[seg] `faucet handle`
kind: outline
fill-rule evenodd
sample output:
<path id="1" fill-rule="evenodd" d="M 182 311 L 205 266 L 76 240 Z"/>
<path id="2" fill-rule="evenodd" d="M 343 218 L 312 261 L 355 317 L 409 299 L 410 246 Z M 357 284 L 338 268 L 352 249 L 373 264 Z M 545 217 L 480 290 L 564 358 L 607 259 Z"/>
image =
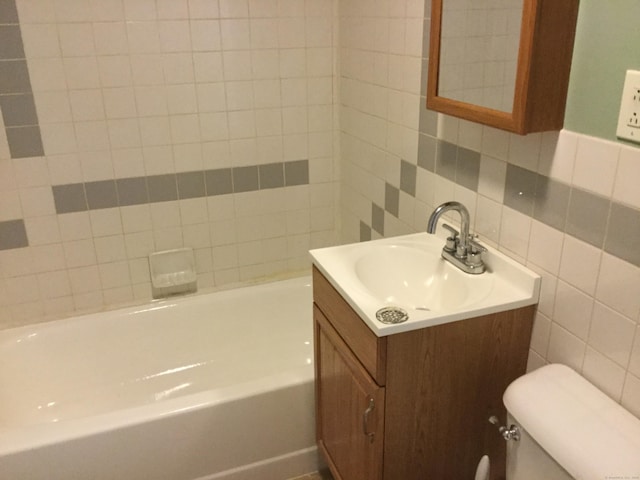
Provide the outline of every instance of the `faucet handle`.
<path id="1" fill-rule="evenodd" d="M 476 241 L 477 236 L 471 236 L 470 234 L 468 242 L 472 253 L 483 253 L 487 252 L 487 249 L 482 245 Z"/>
<path id="2" fill-rule="evenodd" d="M 455 252 L 456 250 L 459 239 L 459 233 L 456 229 L 445 223 L 442 226 L 450 232 L 451 236 L 447 237 L 446 242 L 444 249 L 450 252 Z"/>

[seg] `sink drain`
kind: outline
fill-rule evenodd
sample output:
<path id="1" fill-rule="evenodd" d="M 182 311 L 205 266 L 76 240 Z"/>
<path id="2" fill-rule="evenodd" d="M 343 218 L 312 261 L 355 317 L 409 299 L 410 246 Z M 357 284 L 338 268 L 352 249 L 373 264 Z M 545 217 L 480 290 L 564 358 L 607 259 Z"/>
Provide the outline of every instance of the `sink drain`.
<path id="1" fill-rule="evenodd" d="M 398 307 L 386 307 L 381 309 L 376 312 L 376 318 L 381 322 L 387 324 L 396 324 L 401 323 L 407 321 L 409 317 L 406 311 Z"/>

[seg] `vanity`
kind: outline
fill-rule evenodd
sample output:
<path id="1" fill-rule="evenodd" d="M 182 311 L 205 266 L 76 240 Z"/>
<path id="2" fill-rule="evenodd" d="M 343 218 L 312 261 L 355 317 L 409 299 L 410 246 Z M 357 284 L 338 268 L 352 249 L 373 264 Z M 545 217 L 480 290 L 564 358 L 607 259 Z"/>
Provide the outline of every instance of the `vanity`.
<path id="1" fill-rule="evenodd" d="M 487 271 L 481 275 L 468 275 L 443 260 L 439 253 L 445 240 L 435 235 L 421 233 L 312 251 L 315 339 L 317 443 L 336 480 L 424 480 L 473 479 L 482 455 L 489 455 L 491 463 L 491 480 L 504 479 L 506 443 L 488 419 L 494 415 L 504 422 L 506 415 L 502 402 L 503 391 L 514 379 L 525 373 L 533 319 L 540 285 L 539 277 L 491 248 L 487 253 Z M 401 323 L 382 324 L 375 314 L 390 307 L 403 312 L 409 318 Z"/>

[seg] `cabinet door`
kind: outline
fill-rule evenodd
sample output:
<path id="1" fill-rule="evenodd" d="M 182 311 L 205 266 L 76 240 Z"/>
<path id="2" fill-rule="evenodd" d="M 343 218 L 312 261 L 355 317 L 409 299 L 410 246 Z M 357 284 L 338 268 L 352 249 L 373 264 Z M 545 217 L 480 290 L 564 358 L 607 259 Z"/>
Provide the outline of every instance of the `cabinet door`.
<path id="1" fill-rule="evenodd" d="M 337 480 L 380 480 L 382 476 L 382 466 L 384 423 L 384 389 L 376 384 L 318 308 L 314 307 L 316 353 L 316 396 L 317 432 L 318 444 Z"/>

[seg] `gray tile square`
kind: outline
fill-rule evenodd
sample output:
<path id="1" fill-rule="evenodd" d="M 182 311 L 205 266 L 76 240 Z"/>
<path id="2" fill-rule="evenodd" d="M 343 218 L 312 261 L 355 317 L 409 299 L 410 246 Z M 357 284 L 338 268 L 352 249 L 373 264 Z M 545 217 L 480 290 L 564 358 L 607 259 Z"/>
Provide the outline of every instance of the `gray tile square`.
<path id="1" fill-rule="evenodd" d="M 423 134 L 419 134 L 418 147 L 418 166 L 430 172 L 435 172 L 437 142 L 434 137 Z"/>
<path id="2" fill-rule="evenodd" d="M 390 213 L 396 217 L 400 216 L 399 215 L 399 189 L 395 187 L 388 183 L 385 183 L 385 210 Z"/>
<path id="3" fill-rule="evenodd" d="M 75 184 L 71 184 L 52 186 L 52 191 L 57 214 L 61 214 L 84 211 L 88 210 L 87 202 L 85 193 L 84 184 L 80 183 Z"/>
<path id="4" fill-rule="evenodd" d="M 511 164 L 507 164 L 504 197 L 503 204 L 529 216 L 533 215 L 533 209 L 535 197 L 537 174 L 526 169 Z"/>
<path id="5" fill-rule="evenodd" d="M 248 166 L 244 167 L 232 168 L 233 184 L 233 189 L 235 193 L 244 192 L 255 191 L 259 189 L 259 185 L 258 166 Z"/>
<path id="6" fill-rule="evenodd" d="M 192 172 L 185 172 L 176 174 L 177 179 L 178 193 L 180 199 L 197 198 L 206 196 L 204 172 L 200 171 L 196 171 Z"/>
<path id="7" fill-rule="evenodd" d="M 571 189 L 565 232 L 597 247 L 602 248 L 604 240 L 606 225 L 610 207 L 610 201 L 604 198 L 594 194 L 574 188 Z"/>
<path id="8" fill-rule="evenodd" d="M 608 229 L 604 248 L 607 252 L 633 264 L 640 267 L 640 250 L 638 242 L 640 238 L 640 211 L 634 209 L 617 203 L 612 203 Z"/>
<path id="9" fill-rule="evenodd" d="M 374 203 L 372 205 L 372 229 L 381 235 L 384 235 L 384 209 L 383 209 Z"/>
<path id="10" fill-rule="evenodd" d="M 176 174 L 165 174 L 163 175 L 156 175 L 147 177 L 147 184 L 149 195 L 149 201 L 153 203 L 157 202 L 177 200 L 178 196 L 177 193 Z"/>
<path id="11" fill-rule="evenodd" d="M 259 165 L 259 179 L 260 189 L 280 188 L 284 186 L 284 167 L 283 163 L 271 163 L 273 164 Z"/>
<path id="12" fill-rule="evenodd" d="M 12 159 L 44 156 L 44 152 L 40 129 L 38 126 L 26 126 L 24 127 L 10 127 L 6 128 L 6 134 Z"/>
<path id="13" fill-rule="evenodd" d="M 0 24 L 18 24 L 19 20 L 18 14 L 16 6 L 15 0 L 2 0 L 0 3 Z"/>
<path id="14" fill-rule="evenodd" d="M 410 195 L 415 197 L 416 191 L 417 169 L 416 165 L 411 164 L 401 159 L 400 176 L 400 189 L 406 193 Z"/>
<path id="15" fill-rule="evenodd" d="M 85 189 L 89 210 L 111 208 L 118 206 L 118 200 L 115 180 L 105 180 L 101 181 L 89 182 L 85 183 Z"/>
<path id="16" fill-rule="evenodd" d="M 298 160 L 284 163 L 285 171 L 285 186 L 292 186 L 309 184 L 309 167 L 308 160 Z"/>
<path id="17" fill-rule="evenodd" d="M 460 185 L 477 193 L 478 187 L 481 155 L 480 153 L 466 148 L 459 147 L 456 168 L 456 182 Z"/>
<path id="18" fill-rule="evenodd" d="M 421 83 L 420 96 L 425 97 L 425 101 L 423 105 L 426 105 L 426 95 L 428 75 L 428 58 L 423 56 L 421 66 Z"/>
<path id="19" fill-rule="evenodd" d="M 230 168 L 225 168 L 223 169 L 219 169 L 209 170 L 205 172 L 206 193 L 211 196 L 218 195 L 229 194 L 233 192 L 232 172 Z"/>
<path id="20" fill-rule="evenodd" d="M 435 172 L 440 175 L 452 181 L 455 181 L 457 154 L 458 147 L 455 145 L 438 139 L 436 150 L 436 159 Z"/>
<path id="21" fill-rule="evenodd" d="M 136 177 L 132 178 L 116 179 L 116 184 L 118 199 L 118 204 L 121 206 L 126 206 L 144 204 L 149 203 L 149 200 L 146 177 Z"/>
<path id="22" fill-rule="evenodd" d="M 0 94 L 32 93 L 26 60 L 6 60 L 4 61 L 0 61 Z"/>
<path id="23" fill-rule="evenodd" d="M 25 54 L 19 25 L 0 25 L 0 60 L 25 59 Z"/>
<path id="24" fill-rule="evenodd" d="M 425 16 L 423 24 L 423 36 L 422 53 L 422 57 L 426 59 L 429 57 L 430 39 L 430 30 L 431 24 L 430 19 L 425 11 Z M 427 4 L 429 3 L 425 1 L 425 8 L 429 8 Z"/>
<path id="25" fill-rule="evenodd" d="M 368 241 L 371 240 L 372 236 L 372 229 L 368 225 L 361 221 L 360 222 L 360 242 Z"/>
<path id="26" fill-rule="evenodd" d="M 0 221 L 0 250 L 5 250 L 26 247 L 29 245 L 24 221 L 21 218 L 20 220 Z"/>
<path id="27" fill-rule="evenodd" d="M 0 95 L 0 107 L 3 116 L 5 127 L 24 126 L 31 126 L 38 125 L 38 120 L 33 94 L 16 94 L 14 95 Z"/>
<path id="28" fill-rule="evenodd" d="M 564 232 L 571 188 L 567 185 L 542 175 L 538 175 L 536 186 L 533 217 L 549 226 Z"/>

